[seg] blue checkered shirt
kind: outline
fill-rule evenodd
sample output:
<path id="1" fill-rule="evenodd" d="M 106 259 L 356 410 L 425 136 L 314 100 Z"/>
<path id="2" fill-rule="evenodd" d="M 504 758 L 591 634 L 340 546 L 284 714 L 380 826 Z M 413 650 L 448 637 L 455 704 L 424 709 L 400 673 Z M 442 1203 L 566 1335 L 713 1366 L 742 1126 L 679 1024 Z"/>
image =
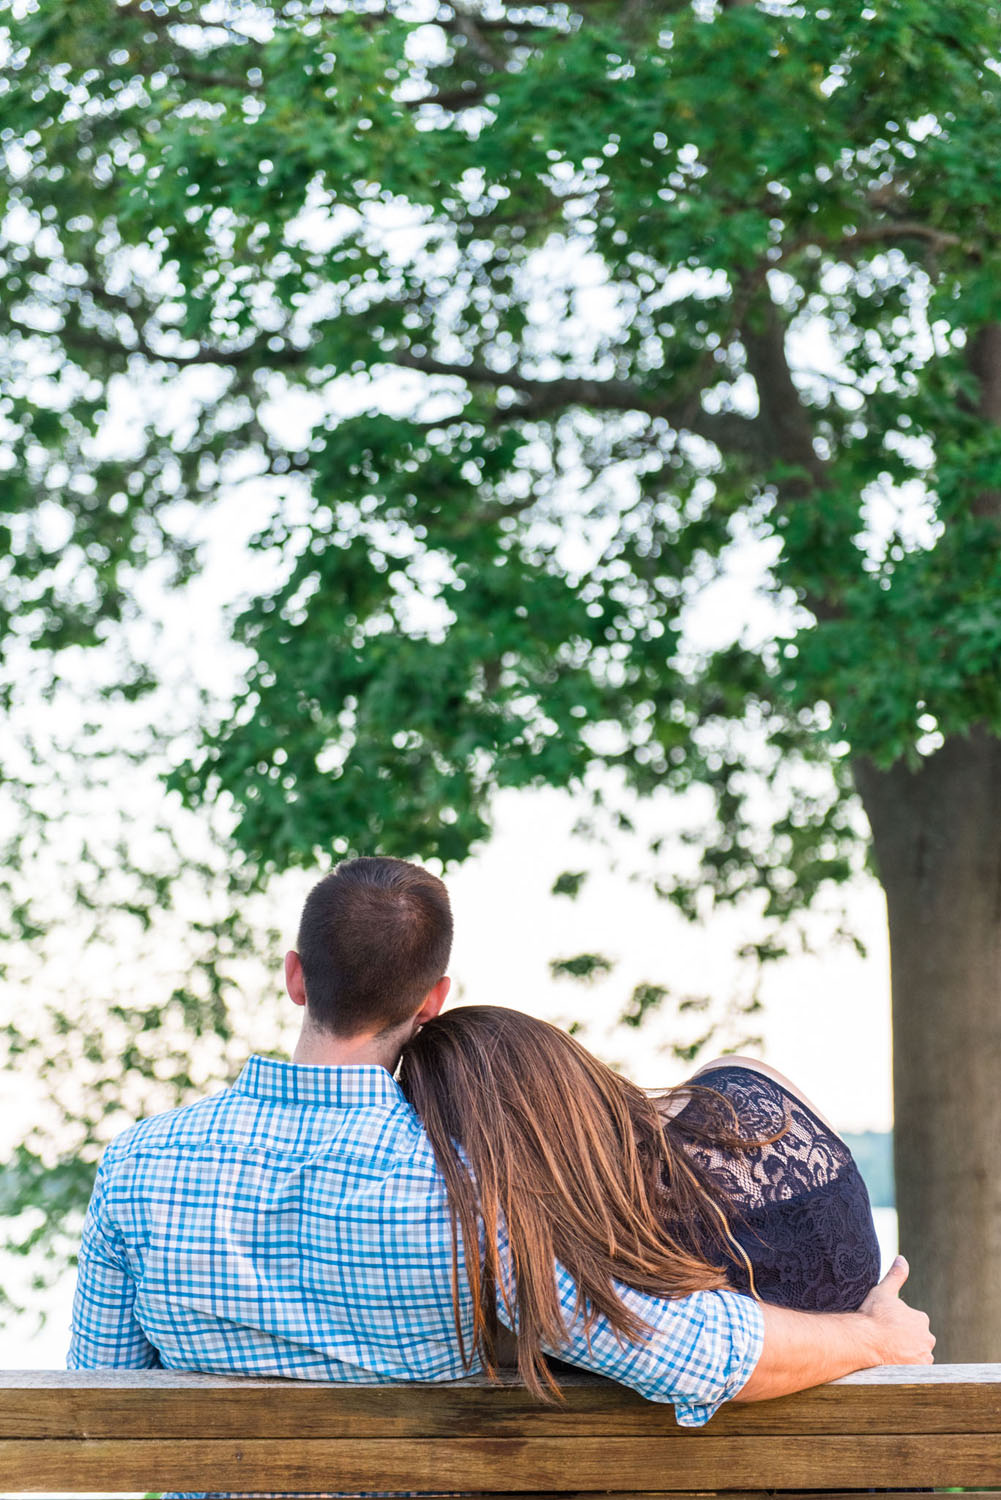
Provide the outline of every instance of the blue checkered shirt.
<path id="1" fill-rule="evenodd" d="M 394 1079 L 380 1066 L 316 1067 L 252 1058 L 233 1087 L 195 1104 L 142 1121 L 117 1138 L 105 1152 L 86 1219 L 80 1256 L 69 1367 L 153 1367 L 363 1383 L 449 1380 L 466 1375 L 456 1331 L 451 1288 L 452 1242 L 447 1196 L 428 1139 Z M 572 1279 L 558 1267 L 559 1290 L 567 1327 L 567 1341 L 551 1353 L 675 1406 L 679 1423 L 698 1426 L 745 1383 L 758 1359 L 764 1338 L 761 1310 L 751 1299 L 728 1292 L 705 1292 L 667 1302 L 622 1287 L 622 1294 L 654 1330 L 641 1342 L 622 1342 L 600 1317 L 586 1336 Z M 470 1348 L 473 1309 L 463 1310 L 465 1345 Z"/>

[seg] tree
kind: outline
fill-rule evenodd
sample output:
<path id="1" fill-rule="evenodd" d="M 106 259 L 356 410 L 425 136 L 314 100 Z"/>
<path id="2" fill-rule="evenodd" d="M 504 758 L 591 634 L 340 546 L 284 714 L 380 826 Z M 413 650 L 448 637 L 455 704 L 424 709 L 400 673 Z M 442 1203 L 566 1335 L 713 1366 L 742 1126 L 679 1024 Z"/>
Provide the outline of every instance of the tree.
<path id="1" fill-rule="evenodd" d="M 576 786 L 614 805 L 616 787 L 710 794 L 695 872 L 658 877 L 665 894 L 694 917 L 710 902 L 759 901 L 774 952 L 795 915 L 856 868 L 867 816 L 892 938 L 898 1207 L 917 1300 L 931 1309 L 945 1358 L 990 1359 L 1001 1353 L 1001 1181 L 994 1167 L 1001 1112 L 994 1076 L 1001 1043 L 1001 669 L 1001 219 L 992 180 L 1001 152 L 1000 6 L 980 0 L 872 0 L 869 6 L 664 0 L 386 5 L 177 0 L 40 0 L 12 16 L 4 98 L 7 208 L 0 327 L 8 379 L 11 632 L 46 649 L 107 634 L 128 609 L 128 573 L 159 552 L 194 566 L 182 519 L 235 482 L 269 487 L 274 518 L 257 542 L 283 563 L 281 585 L 243 610 L 234 630 L 255 655 L 244 693 L 172 781 L 191 800 L 231 797 L 239 842 L 265 871 L 353 847 L 458 860 L 486 833 L 497 786 Z M 695 599 L 748 547 L 763 559 L 760 614 L 709 650 L 685 628 Z M 141 395 L 142 413 L 122 437 L 126 382 Z"/>

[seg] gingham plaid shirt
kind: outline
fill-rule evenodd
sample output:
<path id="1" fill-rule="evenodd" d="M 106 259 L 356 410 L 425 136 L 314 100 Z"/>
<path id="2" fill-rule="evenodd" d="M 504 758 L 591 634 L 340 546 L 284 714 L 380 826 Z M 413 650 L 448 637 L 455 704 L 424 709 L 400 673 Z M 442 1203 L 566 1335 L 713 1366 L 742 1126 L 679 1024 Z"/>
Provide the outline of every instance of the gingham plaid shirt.
<path id="1" fill-rule="evenodd" d="M 235 1086 L 202 1101 L 140 1122 L 115 1140 L 104 1155 L 84 1227 L 68 1367 L 154 1367 L 364 1383 L 448 1380 L 465 1375 L 454 1319 L 451 1286 L 452 1240 L 446 1193 L 427 1138 L 394 1079 L 381 1067 L 314 1067 L 251 1057 Z M 622 1342 L 600 1318 L 585 1337 L 571 1278 L 558 1267 L 559 1290 L 569 1335 L 557 1356 L 634 1388 L 652 1400 L 674 1403 L 679 1423 L 698 1426 L 745 1383 L 761 1352 L 764 1322 L 756 1302 L 729 1292 L 704 1292 L 669 1302 L 621 1289 L 654 1330 L 643 1342 Z M 469 1349 L 472 1318 L 466 1307 L 464 1335 Z"/>

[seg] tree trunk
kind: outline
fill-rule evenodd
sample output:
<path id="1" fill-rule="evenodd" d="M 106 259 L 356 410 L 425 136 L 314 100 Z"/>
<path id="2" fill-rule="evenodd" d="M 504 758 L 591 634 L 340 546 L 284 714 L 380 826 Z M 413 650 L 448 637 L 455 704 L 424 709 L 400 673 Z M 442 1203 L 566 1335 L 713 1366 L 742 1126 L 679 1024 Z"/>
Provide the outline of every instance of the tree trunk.
<path id="1" fill-rule="evenodd" d="M 1001 741 L 977 730 L 950 740 L 915 771 L 899 762 L 884 772 L 863 760 L 854 765 L 856 780 L 872 829 L 876 861 L 887 899 L 891 954 L 894 1063 L 896 1193 L 902 1250 L 912 1266 L 906 1299 L 929 1312 L 938 1341 L 935 1358 L 947 1361 L 1001 1361 Z"/>

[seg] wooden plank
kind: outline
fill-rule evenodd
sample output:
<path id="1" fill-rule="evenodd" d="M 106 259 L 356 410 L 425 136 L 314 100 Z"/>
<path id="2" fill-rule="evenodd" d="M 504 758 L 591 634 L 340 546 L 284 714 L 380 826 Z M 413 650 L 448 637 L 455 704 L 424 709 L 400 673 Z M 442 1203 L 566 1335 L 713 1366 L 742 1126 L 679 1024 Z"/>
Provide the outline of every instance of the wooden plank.
<path id="1" fill-rule="evenodd" d="M 707 1434 L 677 1433 L 659 1438 L 384 1440 L 243 1441 L 177 1440 L 8 1441 L 0 1443 L 0 1488 L 30 1491 L 132 1489 L 418 1490 L 531 1491 L 660 1491 L 732 1489 L 854 1489 L 874 1487 L 1001 1486 L 1001 1446 L 994 1435 L 912 1436 L 723 1438 Z"/>
<path id="2" fill-rule="evenodd" d="M 0 1390 L 90 1388 L 221 1389 L 250 1383 L 276 1390 L 303 1385 L 322 1385 L 329 1389 L 335 1382 L 290 1380 L 283 1377 L 259 1377 L 161 1368 L 141 1369 L 102 1367 L 82 1370 L 0 1368 Z M 829 1383 L 821 1389 L 838 1392 L 858 1386 L 879 1387 L 1001 1384 L 1001 1363 L 987 1364 L 944 1364 L 925 1366 L 881 1366 L 857 1372 Z M 629 1402 L 635 1393 L 606 1378 L 566 1366 L 556 1369 L 562 1386 L 569 1392 L 591 1389 L 605 1391 L 609 1402 L 619 1399 Z M 521 1388 L 516 1371 L 504 1367 L 493 1382 L 482 1375 L 456 1380 L 416 1384 L 421 1391 L 446 1389 L 471 1393 Z M 373 1397 L 393 1398 L 394 1394 L 414 1388 L 406 1383 L 387 1383 L 368 1385 L 335 1385 L 338 1390 L 368 1391 Z"/>
<path id="3" fill-rule="evenodd" d="M 696 1491 L 654 1491 L 604 1492 L 601 1500 L 868 1500 L 869 1491 L 850 1491 L 700 1490 Z M 424 1492 L 424 1500 L 512 1500 L 509 1493 L 471 1492 L 460 1497 L 453 1492 Z M 517 1500 L 595 1500 L 593 1492 L 570 1492 L 546 1491 L 521 1493 Z M 878 1490 L 878 1500 L 913 1500 L 914 1493 L 922 1493 L 911 1488 L 903 1490 Z M 962 1492 L 963 1500 L 997 1500 L 998 1489 L 985 1490 L 966 1488 Z M 282 1492 L 282 1500 L 317 1500 L 318 1491 L 314 1490 L 286 1490 Z M 117 1491 L 105 1487 L 101 1492 L 102 1496 L 113 1496 Z M 231 1500 L 242 1500 L 238 1492 L 230 1492 Z M 944 1493 L 927 1489 L 924 1493 Z M 24 1490 L 29 1494 L 39 1491 Z"/>
<path id="4" fill-rule="evenodd" d="M 410 1436 L 591 1434 L 636 1435 L 675 1429 L 674 1410 L 598 1380 L 569 1390 L 567 1407 L 540 1406 L 521 1386 L 422 1385 L 366 1387 L 285 1381 L 227 1380 L 198 1377 L 153 1381 L 145 1372 L 140 1383 L 99 1379 L 77 1389 L 69 1381 L 0 1391 L 0 1437 L 127 1437 L 155 1433 L 164 1437 L 240 1438 L 250 1433 L 260 1437 L 399 1437 Z"/>
<path id="5" fill-rule="evenodd" d="M 102 1367 L 82 1370 L 0 1368 L 0 1391 L 16 1389 L 149 1387 L 187 1389 L 197 1386 L 208 1390 L 246 1384 L 251 1377 L 165 1368 L 141 1369 Z M 863 1370 L 831 1382 L 825 1389 L 839 1391 L 857 1386 L 966 1385 L 1001 1383 L 1001 1364 L 942 1364 L 926 1366 L 881 1366 Z M 629 1401 L 632 1392 L 606 1378 L 567 1366 L 559 1366 L 559 1381 L 568 1390 L 593 1388 L 607 1391 L 610 1401 L 618 1395 Z M 516 1371 L 504 1367 L 493 1382 L 479 1375 L 457 1380 L 431 1383 L 434 1389 L 450 1389 L 471 1392 L 520 1387 Z M 405 1383 L 390 1383 L 350 1386 L 338 1385 L 338 1389 L 364 1390 L 389 1395 L 411 1388 Z M 305 1384 L 332 1385 L 329 1381 L 306 1382 L 277 1377 L 256 1377 L 254 1383 L 276 1389 Z M 428 1382 L 419 1386 L 426 1391 Z"/>
<path id="6" fill-rule="evenodd" d="M 101 1370 L 84 1372 L 7 1372 L 0 1376 L 0 1438 L 123 1437 L 241 1439 L 250 1433 L 259 1438 L 364 1438 L 482 1436 L 562 1436 L 653 1437 L 676 1431 L 672 1409 L 595 1377 L 576 1376 L 566 1384 L 566 1407 L 541 1406 L 509 1378 L 497 1387 L 482 1382 L 369 1387 L 209 1376 L 166 1371 Z M 908 1368 L 875 1372 L 772 1402 L 725 1406 L 704 1431 L 718 1436 L 921 1433 L 1001 1433 L 1001 1366 Z"/>
<path id="7" fill-rule="evenodd" d="M 700 1490 L 690 1491 L 650 1491 L 604 1492 L 601 1500 L 868 1500 L 869 1491 L 850 1491 Z M 596 1500 L 593 1492 L 536 1491 L 520 1493 L 517 1500 Z M 454 1492 L 425 1492 L 422 1500 L 511 1500 L 510 1493 L 472 1492 L 458 1497 Z M 912 1488 L 903 1490 L 878 1490 L 878 1500 L 913 1500 L 914 1493 L 923 1493 Z M 967 1488 L 962 1491 L 963 1500 L 997 1500 L 998 1489 L 983 1490 Z M 317 1490 L 282 1491 L 282 1500 L 317 1500 Z M 117 1491 L 105 1487 L 101 1492 L 102 1496 L 113 1496 Z M 238 1493 L 230 1492 L 231 1500 L 242 1500 Z M 923 1492 L 942 1495 L 943 1491 L 927 1491 Z M 28 1490 L 23 1493 L 39 1493 Z"/>
<path id="8" fill-rule="evenodd" d="M 725 1403 L 705 1430 L 719 1435 L 814 1434 L 970 1433 L 1001 1432 L 1001 1371 L 997 1383 L 948 1383 L 928 1382 L 842 1385 L 835 1383 L 764 1403 Z"/>

